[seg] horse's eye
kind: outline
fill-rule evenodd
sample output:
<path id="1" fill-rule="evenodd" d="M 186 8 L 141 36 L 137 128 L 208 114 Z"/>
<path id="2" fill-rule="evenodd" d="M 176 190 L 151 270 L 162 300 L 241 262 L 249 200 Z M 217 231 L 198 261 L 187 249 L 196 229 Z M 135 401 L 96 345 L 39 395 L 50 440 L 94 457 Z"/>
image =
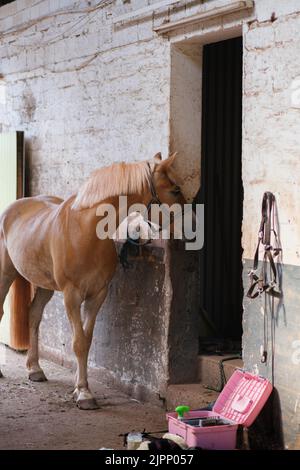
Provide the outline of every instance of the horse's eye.
<path id="1" fill-rule="evenodd" d="M 179 195 L 180 191 L 180 190 L 179 186 L 175 186 L 171 191 L 172 194 L 176 196 Z"/>

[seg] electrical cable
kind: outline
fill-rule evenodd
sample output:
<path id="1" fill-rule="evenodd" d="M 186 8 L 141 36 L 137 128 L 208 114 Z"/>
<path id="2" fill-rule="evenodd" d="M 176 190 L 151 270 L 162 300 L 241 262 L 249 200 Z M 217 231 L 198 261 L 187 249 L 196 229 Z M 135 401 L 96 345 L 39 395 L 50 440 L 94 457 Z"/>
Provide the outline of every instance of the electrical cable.
<path id="1" fill-rule="evenodd" d="M 36 24 L 47 19 L 54 18 L 58 16 L 64 15 L 75 14 L 88 14 L 111 4 L 116 0 L 102 0 L 92 8 L 77 10 L 60 10 L 47 15 L 44 15 L 34 20 L 27 22 L 27 24 L 17 25 L 21 27 L 16 29 L 13 27 L 9 28 L 3 32 L 0 33 L 0 39 L 1 39 L 9 35 L 18 33 L 23 32 L 32 27 L 38 25 Z"/>

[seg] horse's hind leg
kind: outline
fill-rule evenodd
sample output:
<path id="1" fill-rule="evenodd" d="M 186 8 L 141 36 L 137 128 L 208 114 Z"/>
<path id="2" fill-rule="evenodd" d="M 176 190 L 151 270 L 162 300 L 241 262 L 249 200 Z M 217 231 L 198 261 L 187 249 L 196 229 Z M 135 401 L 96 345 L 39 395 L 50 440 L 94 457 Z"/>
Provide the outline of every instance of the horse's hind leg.
<path id="1" fill-rule="evenodd" d="M 42 317 L 43 312 L 46 305 L 50 300 L 53 295 L 53 291 L 48 290 L 38 287 L 33 301 L 30 307 L 29 316 L 29 348 L 28 352 L 26 365 L 29 373 L 29 379 L 36 382 L 41 382 L 47 380 L 45 375 L 39 364 L 38 339 L 39 327 Z"/>
<path id="2" fill-rule="evenodd" d="M 14 276 L 13 278 L 9 278 L 5 277 L 0 271 L 0 323 L 4 313 L 3 307 L 6 296 L 10 287 L 14 279 Z M 0 368 L 0 378 L 3 376 Z M 1 272 L 1 268 L 0 270 Z"/>
<path id="3" fill-rule="evenodd" d="M 4 312 L 3 309 L 4 302 L 10 287 L 17 275 L 17 272 L 10 258 L 6 249 L 2 235 L 0 234 L 0 323 Z M 2 377 L 1 369 L 0 371 L 0 377 Z"/>

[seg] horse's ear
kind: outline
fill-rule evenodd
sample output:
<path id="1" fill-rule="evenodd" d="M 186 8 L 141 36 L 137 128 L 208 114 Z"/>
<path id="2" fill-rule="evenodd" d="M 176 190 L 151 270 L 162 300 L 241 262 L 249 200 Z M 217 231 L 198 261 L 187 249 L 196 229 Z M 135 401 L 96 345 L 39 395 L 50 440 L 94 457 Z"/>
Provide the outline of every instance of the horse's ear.
<path id="1" fill-rule="evenodd" d="M 168 158 L 166 161 L 166 165 L 168 168 L 172 166 L 174 163 L 176 159 L 178 153 L 177 152 L 173 152 Z"/>
<path id="2" fill-rule="evenodd" d="M 162 157 L 161 152 L 158 152 L 153 158 L 154 163 L 158 164 L 162 161 Z"/>
<path id="3" fill-rule="evenodd" d="M 173 183 L 178 185 L 179 186 L 183 185 L 183 181 L 174 164 L 175 161 L 177 156 L 177 152 L 173 152 L 167 159 L 161 161 L 157 166 L 158 171 L 163 172 L 164 172 Z"/>
<path id="4" fill-rule="evenodd" d="M 168 172 L 168 170 L 170 170 L 174 163 L 177 155 L 177 152 L 173 153 L 168 157 L 168 158 L 164 160 L 159 163 L 159 168 L 163 171 Z"/>
<path id="5" fill-rule="evenodd" d="M 158 152 L 158 153 L 154 155 L 154 157 L 150 160 L 148 162 L 152 171 L 154 171 L 155 168 L 162 163 L 162 157 L 161 152 Z"/>

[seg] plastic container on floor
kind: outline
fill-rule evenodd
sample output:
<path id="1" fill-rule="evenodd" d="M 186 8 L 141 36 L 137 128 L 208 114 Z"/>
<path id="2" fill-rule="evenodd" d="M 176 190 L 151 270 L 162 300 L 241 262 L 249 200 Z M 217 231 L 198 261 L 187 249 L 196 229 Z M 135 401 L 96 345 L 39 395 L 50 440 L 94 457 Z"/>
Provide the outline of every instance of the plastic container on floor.
<path id="1" fill-rule="evenodd" d="M 253 423 L 263 407 L 272 391 L 272 384 L 266 379 L 241 370 L 236 370 L 233 374 L 220 394 L 214 406 L 212 411 L 190 411 L 184 415 L 184 419 L 178 419 L 177 413 L 167 413 L 169 432 L 181 436 L 185 441 L 189 447 L 199 447 L 206 449 L 226 450 L 235 449 L 236 445 L 236 436 L 238 425 L 242 425 L 248 427 Z M 215 418 L 221 420 L 220 426 L 214 419 L 211 426 L 205 426 L 205 422 L 201 422 L 196 425 L 196 419 L 203 420 L 208 418 Z M 193 420 L 192 424 L 187 421 L 191 419 Z"/>

